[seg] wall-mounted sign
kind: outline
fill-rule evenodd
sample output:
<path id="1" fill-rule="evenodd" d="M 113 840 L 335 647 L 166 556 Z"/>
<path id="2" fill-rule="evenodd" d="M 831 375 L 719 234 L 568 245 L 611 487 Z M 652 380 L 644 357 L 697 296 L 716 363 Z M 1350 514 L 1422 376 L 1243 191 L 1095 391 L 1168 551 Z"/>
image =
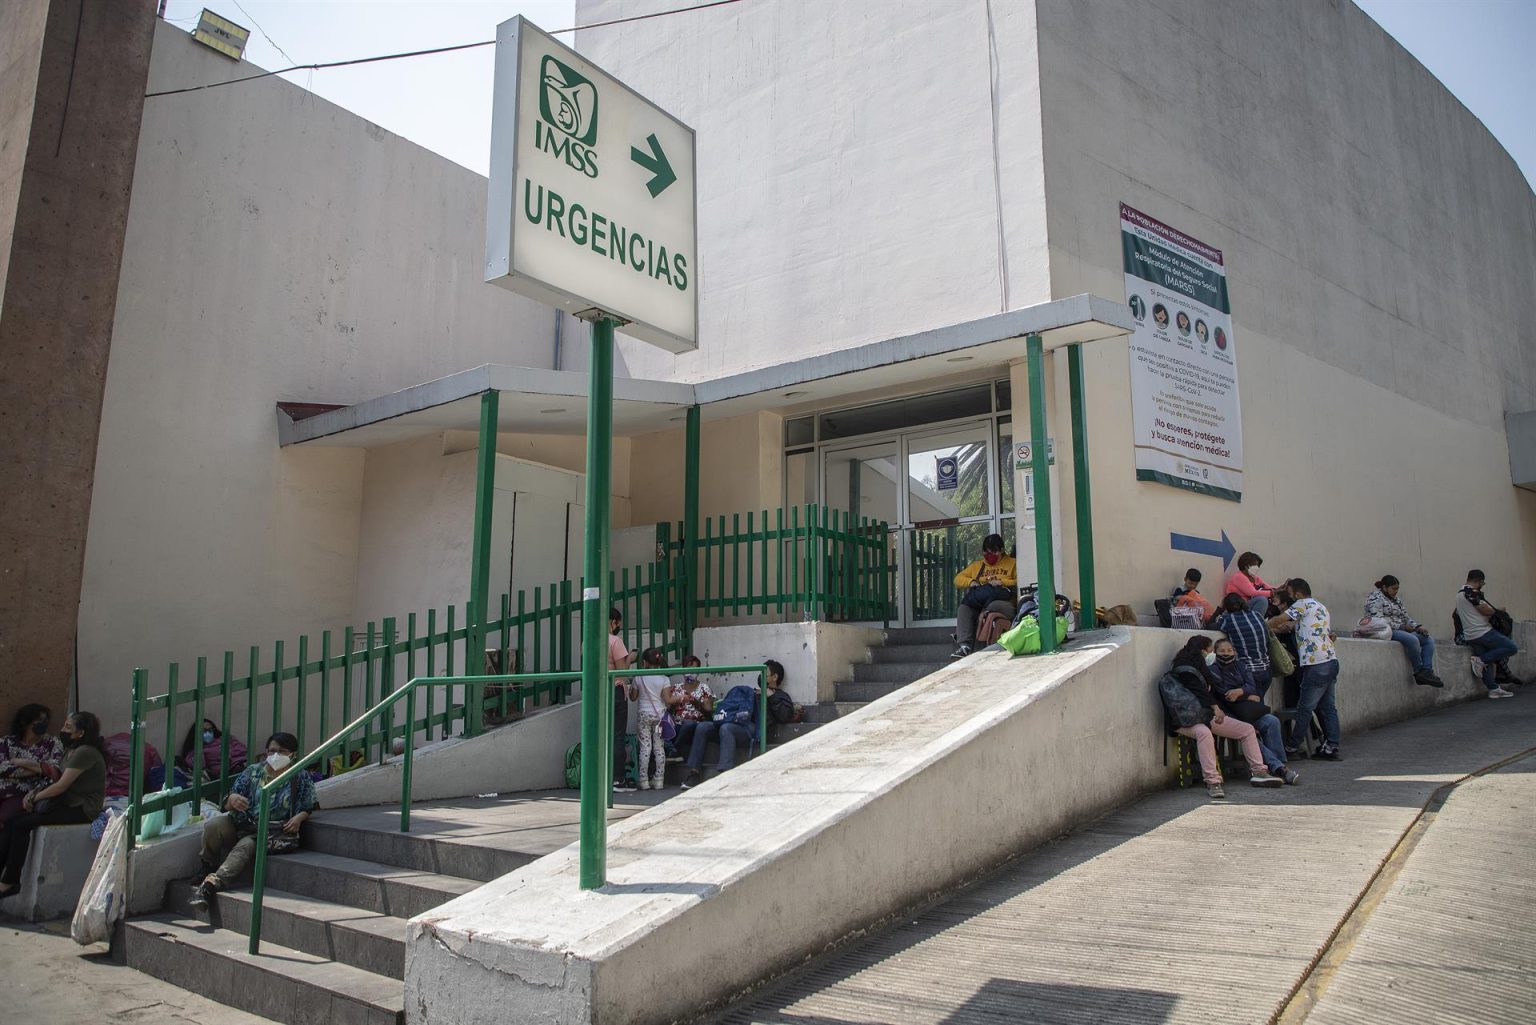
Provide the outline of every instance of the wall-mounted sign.
<path id="1" fill-rule="evenodd" d="M 198 25 L 191 35 L 195 40 L 235 60 L 241 59 L 250 34 L 249 30 L 205 9 L 201 13 Z"/>
<path id="2" fill-rule="evenodd" d="M 621 321 L 622 331 L 676 353 L 696 349 L 699 270 L 696 256 L 695 137 L 693 130 L 519 16 L 498 27 L 486 244 L 486 281 L 576 313 L 596 309 Z"/>
<path id="3" fill-rule="evenodd" d="M 936 491 L 943 491 L 954 490 L 958 488 L 959 478 L 959 468 L 957 459 L 952 456 L 937 456 L 936 461 Z"/>
<path id="4" fill-rule="evenodd" d="M 1237 501 L 1241 500 L 1243 459 L 1241 421 L 1232 324 L 1222 252 L 1122 203 L 1120 217 L 1127 303 L 1138 325 L 1130 337 L 1132 413 L 1137 478 Z"/>
<path id="5" fill-rule="evenodd" d="M 1015 468 L 1021 470 L 1030 470 L 1032 466 L 1032 444 L 1028 442 L 1022 442 L 1015 445 Z M 1054 444 L 1054 438 L 1048 438 L 1047 450 L 1048 460 L 1048 465 L 1055 465 L 1056 458 Z"/>

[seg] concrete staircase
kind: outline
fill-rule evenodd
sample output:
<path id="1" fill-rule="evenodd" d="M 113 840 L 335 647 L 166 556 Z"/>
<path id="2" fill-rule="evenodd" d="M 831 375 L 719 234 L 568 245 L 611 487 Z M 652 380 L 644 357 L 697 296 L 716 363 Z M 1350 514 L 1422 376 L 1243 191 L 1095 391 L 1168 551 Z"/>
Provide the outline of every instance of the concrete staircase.
<path id="1" fill-rule="evenodd" d="M 247 954 L 251 901 L 248 886 L 218 895 L 215 905 L 201 915 L 190 908 L 191 879 L 170 884 L 164 912 L 127 921 L 124 931 L 124 952 L 128 966 L 228 1005 L 293 1025 L 402 1025 L 406 921 L 540 856 L 537 851 L 518 851 L 326 822 L 323 814 L 305 826 L 305 850 L 269 859 L 260 956 Z"/>
<path id="2" fill-rule="evenodd" d="M 869 662 L 853 665 L 853 679 L 836 683 L 835 701 L 820 703 L 807 709 L 806 724 L 820 725 L 853 711 L 872 701 L 891 693 L 950 664 L 955 645 L 952 626 L 892 629 L 887 631 L 885 644 L 871 648 Z"/>

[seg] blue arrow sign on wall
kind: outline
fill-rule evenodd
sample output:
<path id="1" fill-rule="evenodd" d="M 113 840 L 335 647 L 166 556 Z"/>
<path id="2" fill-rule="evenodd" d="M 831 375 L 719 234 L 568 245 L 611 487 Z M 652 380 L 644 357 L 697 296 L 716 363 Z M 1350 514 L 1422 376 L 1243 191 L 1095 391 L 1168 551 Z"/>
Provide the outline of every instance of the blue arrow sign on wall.
<path id="1" fill-rule="evenodd" d="M 1229 566 L 1236 553 L 1235 549 L 1224 530 L 1219 541 L 1211 539 L 1176 533 L 1170 533 L 1170 547 L 1174 550 L 1222 558 L 1224 570 Z"/>

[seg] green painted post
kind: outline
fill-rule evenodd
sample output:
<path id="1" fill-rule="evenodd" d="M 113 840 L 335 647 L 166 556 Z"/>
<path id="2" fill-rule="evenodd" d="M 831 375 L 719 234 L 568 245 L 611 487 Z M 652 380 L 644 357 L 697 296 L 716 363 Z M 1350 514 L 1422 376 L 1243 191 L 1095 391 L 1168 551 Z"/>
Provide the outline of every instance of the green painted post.
<path id="1" fill-rule="evenodd" d="M 202 727 L 205 716 L 204 702 L 207 683 L 207 656 L 199 656 L 196 665 L 196 679 L 194 701 L 194 714 L 195 732 L 194 747 L 196 754 L 192 762 L 191 784 L 192 788 L 192 810 L 191 821 L 196 822 L 201 821 L 202 777 L 204 773 L 206 755 L 201 737 Z"/>
<path id="2" fill-rule="evenodd" d="M 251 899 L 248 928 L 248 953 L 252 956 L 258 955 L 262 922 L 262 901 L 264 894 L 265 866 L 270 825 L 270 792 L 263 786 L 258 789 L 258 824 L 253 869 Z"/>
<path id="3" fill-rule="evenodd" d="M 1074 481 L 1079 579 L 1079 596 L 1086 628 L 1091 629 L 1097 625 L 1095 616 L 1096 600 L 1093 532 L 1086 418 L 1085 385 L 1082 369 L 1081 344 L 1072 344 L 1068 349 L 1070 405 L 1074 468 Z"/>
<path id="4" fill-rule="evenodd" d="M 1033 485 L 1035 508 L 1035 521 L 1040 638 L 1042 654 L 1054 651 L 1057 646 L 1056 638 L 1054 548 L 1050 485 L 1048 470 L 1048 440 L 1042 339 L 1033 333 L 1027 337 L 1027 366 L 1029 379 Z"/>
<path id="5" fill-rule="evenodd" d="M 147 671 L 141 668 L 133 670 L 131 699 L 130 788 L 130 816 L 128 846 L 132 848 L 143 818 L 141 808 L 144 795 L 144 733 L 147 727 L 143 712 L 143 705 L 147 683 Z"/>
<path id="6" fill-rule="evenodd" d="M 474 617 L 469 620 L 465 672 L 470 675 L 481 675 L 483 667 L 487 616 L 489 609 L 489 589 L 497 430 L 499 410 L 499 392 L 493 389 L 482 393 L 477 458 L 477 470 L 472 552 L 471 603 Z M 484 703 L 480 698 L 483 688 L 472 685 L 473 694 L 466 693 L 467 711 L 466 733 L 472 737 L 483 730 Z"/>
<path id="7" fill-rule="evenodd" d="M 582 608 L 582 744 L 580 810 L 580 888 L 600 889 L 606 882 L 606 811 L 610 782 L 604 771 L 610 760 L 602 755 L 612 745 L 612 700 L 609 691 L 607 640 L 608 615 L 603 603 L 603 586 L 608 579 L 612 421 L 613 347 L 614 321 L 601 316 L 592 323 L 585 484 L 586 520 L 585 524 Z"/>
<path id="8" fill-rule="evenodd" d="M 683 642 L 685 651 L 692 652 L 692 633 L 697 624 L 699 528 L 700 516 L 700 474 L 701 424 L 700 407 L 695 405 L 688 408 L 685 435 L 685 483 L 683 537 Z"/>
<path id="9" fill-rule="evenodd" d="M 414 741 L 408 724 L 406 733 L 402 772 L 402 793 L 400 811 L 400 832 L 408 832 L 410 828 L 410 796 L 412 788 L 412 776 Z M 416 685 L 408 681 L 406 699 L 406 724 L 414 723 Z M 388 714 L 393 717 L 392 709 Z"/>
<path id="10" fill-rule="evenodd" d="M 176 716 L 176 708 L 179 686 L 179 663 L 171 662 L 168 667 L 166 717 L 166 740 L 165 753 L 173 758 L 177 749 L 175 736 Z M 168 772 L 165 783 L 170 785 L 171 779 Z M 169 817 L 169 808 L 166 815 Z"/>
<path id="11" fill-rule="evenodd" d="M 220 775 L 219 798 L 217 803 L 221 804 L 229 786 L 230 765 L 231 695 L 233 680 L 233 651 L 226 651 L 224 655 L 221 691 L 220 742 Z M 247 749 L 254 753 L 254 746 Z"/>

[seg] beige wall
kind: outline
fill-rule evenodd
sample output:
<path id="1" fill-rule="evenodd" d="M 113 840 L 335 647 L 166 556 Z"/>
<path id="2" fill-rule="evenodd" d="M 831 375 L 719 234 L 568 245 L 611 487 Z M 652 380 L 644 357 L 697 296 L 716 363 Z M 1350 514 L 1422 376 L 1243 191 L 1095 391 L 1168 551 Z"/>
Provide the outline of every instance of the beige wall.
<path id="1" fill-rule="evenodd" d="M 102 712 L 109 729 L 120 728 L 126 716 L 129 671 L 141 664 L 155 669 L 163 690 L 164 663 L 286 637 L 353 619 L 365 457 L 362 451 L 333 448 L 278 449 L 274 403 L 280 400 L 351 403 L 491 361 L 548 367 L 552 348 L 553 312 L 482 282 L 485 180 L 275 77 L 237 86 L 149 99 L 145 106 L 108 371 L 80 610 L 80 702 Z M 158 23 L 148 88 L 159 90 L 255 73 L 191 41 L 186 33 Z"/>
<path id="2" fill-rule="evenodd" d="M 1511 159 L 1435 79 L 1351 4 L 1227 5 L 1189 1 L 1174 10 L 1122 0 L 1091 4 L 1041 0 L 1039 10 L 1052 293 L 1124 295 L 1116 203 L 1122 200 L 1223 250 L 1228 264 L 1243 417 L 1245 484 L 1241 505 L 1134 481 L 1126 349 L 1116 342 L 1087 350 L 1099 601 L 1147 607 L 1192 564 L 1204 570 L 1214 595 L 1220 562 L 1169 550 L 1169 531 L 1219 537 L 1265 555 L 1265 577 L 1306 576 L 1340 622 L 1355 616 L 1373 581 L 1387 571 L 1402 577 L 1409 610 L 1447 634 L 1451 593 L 1472 565 L 1487 569 L 1498 599 L 1520 609 L 1536 601 L 1536 496 L 1512 487 L 1503 425 L 1504 410 L 1536 407 L 1536 347 L 1515 341 L 1536 336 L 1529 297 L 1536 258 L 1536 200 Z M 1190 88 L 1182 53 L 1201 53 L 1198 90 Z M 1066 568 L 1075 575 L 1075 552 L 1067 545 Z"/>
<path id="3" fill-rule="evenodd" d="M 707 420 L 701 425 L 700 456 L 700 514 L 710 516 L 778 509 L 783 501 L 783 418 L 774 413 L 754 413 L 716 421 Z M 632 523 L 680 522 L 684 514 L 686 445 L 683 429 L 643 435 L 631 439 L 631 465 Z"/>

